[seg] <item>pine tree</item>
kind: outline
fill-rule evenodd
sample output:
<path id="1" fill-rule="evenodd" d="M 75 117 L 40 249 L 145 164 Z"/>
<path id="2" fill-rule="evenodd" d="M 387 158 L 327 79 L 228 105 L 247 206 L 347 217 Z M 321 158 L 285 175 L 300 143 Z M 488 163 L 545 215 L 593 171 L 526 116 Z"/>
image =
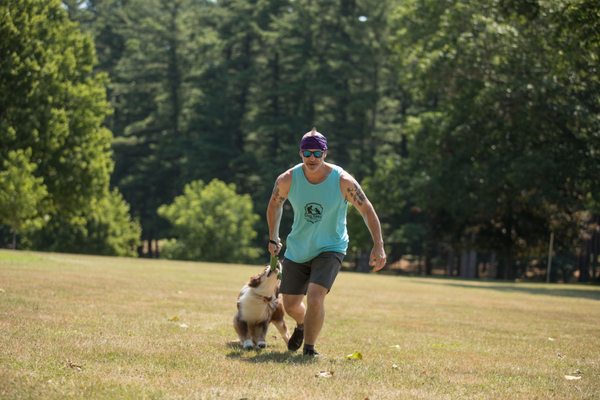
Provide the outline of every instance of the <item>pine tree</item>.
<path id="1" fill-rule="evenodd" d="M 143 228 L 143 238 L 149 242 L 158 239 L 167 225 L 156 213 L 158 206 L 173 198 L 182 187 L 181 177 L 186 135 L 184 122 L 186 111 L 185 100 L 189 92 L 185 86 L 186 72 L 184 68 L 190 62 L 186 44 L 190 21 L 188 15 L 194 2 L 183 0 L 174 1 L 156 0 L 151 2 L 143 1 L 131 1 L 120 11 L 124 15 L 122 24 L 115 28 L 124 39 L 124 47 L 118 62 L 114 67 L 112 88 L 115 107 L 119 110 L 113 123 L 116 136 L 115 147 L 117 166 L 113 179 L 114 184 L 118 186 L 132 206 L 135 215 L 139 217 Z"/>

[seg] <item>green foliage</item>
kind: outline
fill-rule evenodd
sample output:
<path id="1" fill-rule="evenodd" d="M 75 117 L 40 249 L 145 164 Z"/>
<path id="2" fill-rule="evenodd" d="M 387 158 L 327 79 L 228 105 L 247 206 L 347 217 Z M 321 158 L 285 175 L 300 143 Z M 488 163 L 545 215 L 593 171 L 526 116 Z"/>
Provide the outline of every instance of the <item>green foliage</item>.
<path id="1" fill-rule="evenodd" d="M 595 24 L 589 16 L 598 14 L 597 2 L 583 1 L 533 2 L 489 1 L 476 3 L 424 1 L 412 1 L 398 8 L 396 15 L 396 55 L 402 66 L 402 79 L 414 102 L 409 111 L 419 122 L 419 127 L 409 143 L 411 184 L 410 192 L 417 205 L 427 211 L 428 223 L 436 238 L 457 244 L 463 236 L 477 235 L 478 247 L 498 251 L 507 265 L 521 251 L 545 243 L 550 227 L 560 230 L 561 220 L 584 206 L 582 199 L 591 194 L 596 197 L 600 190 L 597 177 L 600 173 L 598 132 L 599 122 L 593 115 L 600 105 L 598 74 L 589 75 L 598 65 L 598 38 L 583 40 Z M 574 21 L 587 22 L 578 26 Z"/>
<path id="2" fill-rule="evenodd" d="M 49 205 L 53 213 L 64 213 L 89 207 L 91 200 L 103 195 L 107 188 L 112 165 L 110 149 L 111 133 L 101 125 L 111 110 L 105 96 L 106 75 L 93 73 L 95 55 L 93 41 L 87 36 L 82 34 L 76 23 L 70 21 L 60 1 L 25 0 L 17 2 L 1 2 L 0 12 L 0 91 L 0 157 L 6 159 L 9 150 L 31 148 L 31 161 L 37 165 L 36 175 L 43 178 L 49 194 Z"/>
<path id="3" fill-rule="evenodd" d="M 113 135 L 102 125 L 111 112 L 105 88 L 108 82 L 106 74 L 92 72 L 96 61 L 93 40 L 80 32 L 78 24 L 70 21 L 61 1 L 48 1 L 25 0 L 20 2 L 3 2 L 0 6 L 0 60 L 0 134 L 0 158 L 9 159 L 12 149 L 28 149 L 26 155 L 33 165 L 23 164 L 22 187 L 44 184 L 46 189 L 39 189 L 37 199 L 45 196 L 44 205 L 48 222 L 38 231 L 29 231 L 23 243 L 38 249 L 120 255 L 133 255 L 139 235 L 139 227 L 129 219 L 128 206 L 116 191 L 108 193 L 109 180 L 113 165 L 110 148 Z M 30 210 L 35 202 L 23 194 L 22 198 L 30 202 Z"/>
<path id="4" fill-rule="evenodd" d="M 16 150 L 18 151 L 10 151 L 0 170 L 0 224 L 4 224 L 10 227 L 13 233 L 13 248 L 16 234 L 41 227 L 45 221 L 43 217 L 43 202 L 47 195 L 47 190 L 42 178 L 34 176 L 36 165 L 30 161 L 31 151 Z"/>
<path id="5" fill-rule="evenodd" d="M 166 226 L 155 212 L 159 205 L 171 201 L 187 182 L 199 179 L 207 182 L 214 178 L 235 183 L 241 192 L 250 193 L 256 203 L 266 204 L 277 174 L 298 161 L 297 147 L 300 136 L 314 125 L 327 134 L 332 145 L 331 159 L 363 175 L 371 172 L 375 147 L 369 139 L 375 126 L 378 93 L 382 90 L 380 70 L 384 66 L 386 13 L 389 2 L 366 0 L 330 4 L 308 1 L 271 0 L 267 1 L 235 0 L 212 2 L 158 0 L 121 2 L 111 0 L 104 2 L 90 1 L 85 10 L 77 9 L 77 1 L 69 2 L 69 10 L 95 37 L 102 68 L 111 74 L 111 98 L 116 111 L 109 124 L 116 137 L 115 146 L 116 169 L 113 179 L 140 218 L 146 240 L 164 236 Z M 263 218 L 259 229 L 266 236 L 266 225 Z"/>
<path id="6" fill-rule="evenodd" d="M 168 258 L 195 260 L 235 262 L 246 262 L 255 260 L 259 254 L 259 249 L 252 247 L 251 243 L 256 236 L 253 226 L 259 220 L 259 216 L 253 213 L 252 201 L 249 195 L 238 195 L 234 184 L 227 184 L 216 179 L 206 185 L 201 181 L 195 181 L 185 186 L 183 195 L 177 196 L 171 204 L 161 206 L 158 211 L 159 215 L 169 220 L 177 240 L 167 242 L 162 251 L 162 255 Z"/>
<path id="7" fill-rule="evenodd" d="M 117 166 L 113 180 L 134 208 L 134 214 L 139 216 L 146 238 L 153 238 L 167 226 L 156 214 L 156 209 L 173 198 L 179 191 L 183 183 L 178 179 L 181 169 L 182 153 L 186 147 L 181 143 L 184 123 L 183 106 L 194 97 L 184 82 L 188 77 L 183 67 L 192 63 L 193 54 L 189 52 L 187 41 L 191 39 L 191 24 L 195 19 L 193 2 L 160 0 L 136 1 L 125 4 L 116 3 L 110 8 L 100 8 L 102 18 L 98 22 L 104 31 L 109 26 L 119 51 L 110 51 L 112 58 L 106 61 L 111 65 L 114 105 L 119 111 L 113 121 L 113 131 L 116 137 L 115 146 Z M 118 17 L 111 17 L 115 12 Z"/>
<path id="8" fill-rule="evenodd" d="M 141 228 L 138 222 L 131 219 L 129 206 L 116 188 L 102 198 L 93 201 L 92 207 L 80 213 L 73 213 L 67 217 L 61 214 L 54 216 L 48 223 L 45 229 L 29 236 L 29 245 L 34 248 L 41 248 L 51 251 L 61 251 L 77 253 L 96 254 L 122 256 L 136 256 L 141 232 Z"/>
<path id="9" fill-rule="evenodd" d="M 94 213 L 87 223 L 90 236 L 86 242 L 90 243 L 103 244 L 103 247 L 98 246 L 98 251 L 89 251 L 95 254 L 105 254 L 123 256 L 133 256 L 137 255 L 137 249 L 141 233 L 141 227 L 138 221 L 132 220 L 130 213 L 130 206 L 124 199 L 120 192 L 115 188 L 108 195 L 101 199 Z"/>
<path id="10" fill-rule="evenodd" d="M 600 145 L 599 2 L 590 0 L 484 0 L 477 2 L 425 0 L 342 0 L 334 3 L 305 0 L 129 0 L 80 0 L 52 1 L 27 0 L 0 4 L 0 159 L 7 160 L 9 151 L 31 149 L 32 177 L 42 179 L 48 193 L 44 204 L 51 221 L 30 243 L 45 249 L 90 248 L 82 241 L 95 239 L 91 227 L 101 224 L 92 209 L 106 199 L 112 165 L 109 128 L 115 134 L 113 186 L 118 187 L 142 226 L 145 241 L 167 236 L 168 224 L 156 211 L 161 204 L 170 204 L 187 182 L 219 180 L 234 183 L 240 193 L 249 193 L 255 204 L 266 205 L 275 176 L 298 161 L 297 146 L 300 135 L 315 125 L 331 140 L 329 159 L 354 173 L 378 211 L 392 261 L 404 253 L 427 252 L 436 246 L 456 255 L 469 248 L 495 252 L 504 263 L 544 247 L 550 230 L 556 232 L 556 248 L 566 253 L 583 237 L 579 214 L 600 204 Z M 351 248 L 357 252 L 368 250 L 371 242 L 358 213 L 350 212 Z M 167 253 L 182 257 L 198 243 L 184 241 L 185 234 L 176 230 L 177 240 L 166 245 Z M 266 239 L 265 218 L 260 219 L 257 235 L 249 234 L 248 248 Z M 229 257 L 228 252 L 203 244 L 208 250 L 192 257 Z M 285 212 L 281 231 L 289 231 L 291 213 Z M 103 232 L 100 247 L 114 249 Z M 92 35 L 94 43 L 79 31 L 80 26 Z M 93 43 L 100 58 L 96 68 Z M 116 111 L 111 115 L 106 96 Z M 252 258 L 248 253 L 235 259 Z"/>
<path id="11" fill-rule="evenodd" d="M 393 152 L 386 154 L 382 151 L 380 156 L 376 161 L 376 168 L 373 175 L 364 179 L 361 185 L 372 203 L 376 205 L 376 210 L 381 223 L 389 258 L 394 261 L 404 254 L 421 254 L 424 242 L 427 238 L 428 228 L 424 211 L 414 205 L 415 196 L 411 189 L 411 184 L 419 178 L 411 175 L 409 160 Z M 368 231 L 364 231 L 360 216 L 356 211 L 349 212 L 348 221 L 351 246 L 356 250 L 369 251 L 372 245 Z M 409 134 L 410 129 L 406 125 L 404 133 Z"/>

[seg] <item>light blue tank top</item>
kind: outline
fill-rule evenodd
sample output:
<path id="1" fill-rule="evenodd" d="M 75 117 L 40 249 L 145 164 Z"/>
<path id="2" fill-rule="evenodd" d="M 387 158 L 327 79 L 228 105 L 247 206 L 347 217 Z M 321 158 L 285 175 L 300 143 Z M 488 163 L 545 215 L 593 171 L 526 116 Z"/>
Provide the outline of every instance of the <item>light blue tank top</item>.
<path id="1" fill-rule="evenodd" d="M 307 262 L 324 252 L 337 252 L 345 254 L 348 246 L 348 237 L 346 225 L 346 218 L 348 206 L 347 202 L 342 195 L 340 185 L 340 179 L 343 169 L 333 164 L 333 169 L 323 182 L 315 185 L 307 181 L 302 168 L 302 164 L 298 164 L 292 170 L 292 181 L 288 197 L 294 211 L 294 218 L 291 231 L 287 238 L 285 257 L 297 263 Z"/>

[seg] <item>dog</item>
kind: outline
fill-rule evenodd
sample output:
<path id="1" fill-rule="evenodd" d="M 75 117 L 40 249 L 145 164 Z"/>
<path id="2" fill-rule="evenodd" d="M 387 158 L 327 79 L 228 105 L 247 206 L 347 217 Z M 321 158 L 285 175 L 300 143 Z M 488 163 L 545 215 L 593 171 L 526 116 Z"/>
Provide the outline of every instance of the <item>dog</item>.
<path id="1" fill-rule="evenodd" d="M 278 292 L 280 281 L 278 274 L 282 270 L 279 262 L 277 268 L 274 272 L 268 265 L 263 272 L 250 278 L 249 282 L 241 289 L 237 302 L 237 312 L 234 317 L 233 324 L 243 348 L 249 350 L 256 347 L 263 350 L 266 346 L 266 335 L 269 324 L 273 322 L 287 345 L 289 338 L 289 334 L 287 326 L 284 320 L 284 311 L 281 294 Z"/>

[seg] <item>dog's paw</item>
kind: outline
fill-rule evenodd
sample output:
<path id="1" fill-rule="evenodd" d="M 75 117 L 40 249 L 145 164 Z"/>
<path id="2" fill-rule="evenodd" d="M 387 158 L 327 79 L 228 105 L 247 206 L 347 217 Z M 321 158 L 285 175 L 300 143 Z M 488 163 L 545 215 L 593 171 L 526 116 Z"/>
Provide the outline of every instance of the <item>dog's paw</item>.
<path id="1" fill-rule="evenodd" d="M 266 347 L 267 346 L 265 341 L 259 341 L 257 345 L 257 347 L 261 349 L 265 349 Z"/>
<path id="2" fill-rule="evenodd" d="M 243 342 L 243 347 L 245 350 L 249 350 L 254 348 L 254 344 L 252 340 L 248 339 Z"/>

